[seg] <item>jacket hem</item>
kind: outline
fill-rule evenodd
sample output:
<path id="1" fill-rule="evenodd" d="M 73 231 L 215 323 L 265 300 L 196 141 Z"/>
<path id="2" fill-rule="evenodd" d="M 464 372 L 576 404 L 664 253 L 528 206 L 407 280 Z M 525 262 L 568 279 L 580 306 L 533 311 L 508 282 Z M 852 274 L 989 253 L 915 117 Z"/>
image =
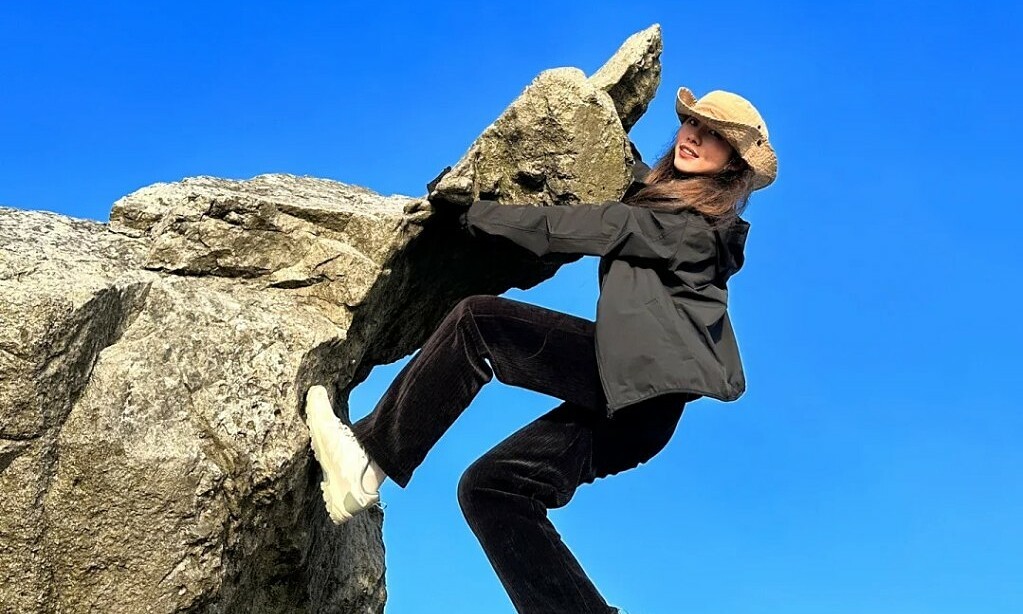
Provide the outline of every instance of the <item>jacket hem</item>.
<path id="1" fill-rule="evenodd" d="M 669 388 L 655 391 L 633 399 L 614 404 L 609 401 L 608 406 L 608 417 L 611 417 L 613 413 L 627 406 L 658 396 L 670 393 L 682 393 L 695 394 L 701 397 L 707 397 L 724 402 L 729 402 L 734 401 L 741 397 L 742 393 L 727 396 L 700 390 L 689 388 Z"/>

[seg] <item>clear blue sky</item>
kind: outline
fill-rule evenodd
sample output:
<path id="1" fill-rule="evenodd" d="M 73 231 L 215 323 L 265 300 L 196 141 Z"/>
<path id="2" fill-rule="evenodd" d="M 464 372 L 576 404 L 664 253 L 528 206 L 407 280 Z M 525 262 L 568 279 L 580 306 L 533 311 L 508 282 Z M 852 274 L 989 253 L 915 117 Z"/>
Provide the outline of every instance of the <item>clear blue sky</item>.
<path id="1" fill-rule="evenodd" d="M 672 106 L 676 87 L 733 90 L 751 99 L 766 117 L 780 162 L 778 181 L 751 200 L 746 267 L 731 281 L 731 311 L 747 373 L 749 391 L 733 404 L 704 399 L 689 406 L 673 439 L 649 464 L 581 488 L 567 507 L 550 512 L 554 523 L 609 601 L 635 614 L 706 613 L 962 613 L 1023 611 L 1023 423 L 1018 390 L 1023 340 L 1018 246 L 1021 76 L 1020 3 L 865 2 L 846 7 L 822 2 L 632 3 L 547 1 L 540 3 L 377 3 L 7 2 L 0 14 L 0 204 L 106 221 L 114 200 L 145 185 L 202 174 L 242 179 L 270 171 L 306 174 L 359 184 L 386 194 L 422 195 L 425 182 L 459 158 L 476 136 L 545 68 L 574 65 L 591 74 L 630 34 L 658 22 L 664 27 L 662 88 L 631 136 L 648 159 L 661 152 L 677 122 Z M 385 484 L 389 614 L 514 611 L 458 507 L 455 487 L 463 469 L 507 435 L 557 404 L 556 400 L 493 381 L 441 441 L 405 490 Z M 506 295 L 589 318 L 596 317 L 596 259 L 583 258 L 536 288 Z M 367 413 L 407 359 L 380 367 L 353 394 L 353 420 Z"/>

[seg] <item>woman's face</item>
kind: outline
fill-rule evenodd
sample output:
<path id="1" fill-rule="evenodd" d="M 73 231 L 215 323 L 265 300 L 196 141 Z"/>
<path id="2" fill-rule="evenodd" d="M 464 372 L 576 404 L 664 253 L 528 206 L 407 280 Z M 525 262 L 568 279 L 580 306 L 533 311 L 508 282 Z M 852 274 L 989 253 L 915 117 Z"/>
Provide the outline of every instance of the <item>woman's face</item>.
<path id="1" fill-rule="evenodd" d="M 681 172 L 701 174 L 713 174 L 723 169 L 732 155 L 733 147 L 715 130 L 695 116 L 687 116 L 677 134 L 674 153 L 674 167 Z"/>

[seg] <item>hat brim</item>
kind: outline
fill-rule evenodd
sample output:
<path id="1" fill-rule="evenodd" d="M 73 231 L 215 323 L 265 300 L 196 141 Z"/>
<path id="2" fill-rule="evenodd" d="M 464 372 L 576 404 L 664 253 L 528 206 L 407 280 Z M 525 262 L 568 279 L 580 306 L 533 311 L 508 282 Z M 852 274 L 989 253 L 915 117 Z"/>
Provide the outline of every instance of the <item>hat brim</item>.
<path id="1" fill-rule="evenodd" d="M 683 116 L 694 115 L 707 122 L 716 125 L 730 128 L 757 132 L 756 128 L 747 124 L 719 118 L 703 113 L 695 108 L 697 101 L 690 89 L 684 87 L 680 87 L 677 93 L 675 109 L 681 123 Z"/>
<path id="2" fill-rule="evenodd" d="M 767 186 L 775 180 L 777 173 L 777 156 L 770 143 L 757 128 L 744 123 L 717 118 L 696 110 L 697 100 L 691 90 L 685 87 L 680 87 L 677 92 L 675 110 L 681 124 L 685 116 L 694 116 L 716 128 L 725 135 L 729 142 L 754 170 L 754 189 L 759 189 Z M 750 143 L 745 148 L 738 144 L 743 142 Z"/>

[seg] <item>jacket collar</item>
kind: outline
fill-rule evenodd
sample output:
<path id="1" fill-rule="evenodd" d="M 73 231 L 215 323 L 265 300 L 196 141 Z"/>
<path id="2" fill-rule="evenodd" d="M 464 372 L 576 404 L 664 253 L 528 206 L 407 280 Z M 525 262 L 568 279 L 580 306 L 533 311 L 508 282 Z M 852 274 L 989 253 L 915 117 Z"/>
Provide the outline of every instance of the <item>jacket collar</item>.
<path id="1" fill-rule="evenodd" d="M 718 258 L 719 266 L 726 280 L 737 272 L 744 265 L 744 252 L 750 224 L 740 217 L 736 217 L 735 222 L 727 228 L 715 231 L 719 238 L 720 244 L 724 249 L 719 250 Z M 623 199 L 634 194 L 648 184 L 639 179 L 635 179 L 624 194 Z M 634 166 L 634 177 L 638 174 Z M 649 168 L 642 173 L 644 177 Z"/>
<path id="2" fill-rule="evenodd" d="M 738 216 L 735 221 L 729 228 L 717 232 L 725 249 L 719 252 L 719 263 L 726 279 L 739 270 L 744 265 L 744 251 L 750 223 Z M 632 167 L 633 181 L 624 194 L 623 199 L 634 194 L 647 185 L 644 180 L 652 169 L 638 157 L 638 153 L 633 144 L 633 150 L 636 160 Z"/>

